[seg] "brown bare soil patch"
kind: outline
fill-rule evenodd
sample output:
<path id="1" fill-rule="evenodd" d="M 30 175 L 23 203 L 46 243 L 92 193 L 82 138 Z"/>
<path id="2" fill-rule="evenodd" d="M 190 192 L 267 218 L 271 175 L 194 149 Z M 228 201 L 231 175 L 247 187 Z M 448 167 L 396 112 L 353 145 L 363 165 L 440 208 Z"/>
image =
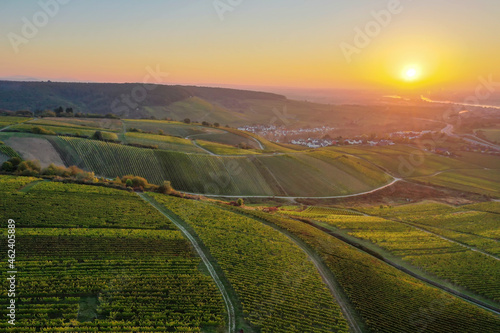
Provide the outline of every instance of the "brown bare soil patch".
<path id="1" fill-rule="evenodd" d="M 59 166 L 64 166 L 64 163 L 56 150 L 49 141 L 43 138 L 19 137 L 12 137 L 6 140 L 6 144 L 13 148 L 15 150 L 21 155 L 23 159 L 28 160 L 39 160 L 42 167 L 46 167 L 52 163 L 53 163 Z"/>

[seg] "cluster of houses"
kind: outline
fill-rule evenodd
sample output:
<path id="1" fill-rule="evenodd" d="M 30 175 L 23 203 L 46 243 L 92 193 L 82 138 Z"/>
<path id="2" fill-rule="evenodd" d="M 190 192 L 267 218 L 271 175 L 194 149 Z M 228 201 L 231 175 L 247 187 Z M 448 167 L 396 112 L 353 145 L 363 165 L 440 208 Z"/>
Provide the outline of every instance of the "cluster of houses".
<path id="1" fill-rule="evenodd" d="M 349 139 L 322 139 L 309 138 L 305 139 L 300 139 L 292 140 L 288 143 L 299 145 L 306 146 L 310 148 L 318 148 L 330 146 L 345 145 L 360 145 L 364 144 L 372 146 L 383 146 L 394 145 L 395 143 L 390 140 L 367 141 L 363 140 Z"/>
<path id="2" fill-rule="evenodd" d="M 426 134 L 433 132 L 429 130 L 425 130 L 423 131 L 402 131 L 391 133 L 390 136 L 392 138 L 397 138 L 401 139 L 402 138 L 411 140 L 416 139 Z"/>
<path id="3" fill-rule="evenodd" d="M 310 138 L 306 139 L 294 139 L 288 142 L 292 144 L 306 146 L 310 148 L 318 148 L 330 146 L 337 144 L 338 142 L 337 140 L 323 139 L 315 139 Z"/>
<path id="4" fill-rule="evenodd" d="M 264 137 L 270 140 L 275 141 L 279 140 L 284 137 L 304 137 L 304 135 L 312 134 L 317 137 L 323 136 L 329 132 L 333 131 L 335 128 L 327 126 L 318 127 L 310 128 L 305 128 L 289 129 L 283 126 L 267 125 L 254 125 L 250 126 L 246 126 L 240 127 L 237 129 L 244 131 L 250 132 Z"/>

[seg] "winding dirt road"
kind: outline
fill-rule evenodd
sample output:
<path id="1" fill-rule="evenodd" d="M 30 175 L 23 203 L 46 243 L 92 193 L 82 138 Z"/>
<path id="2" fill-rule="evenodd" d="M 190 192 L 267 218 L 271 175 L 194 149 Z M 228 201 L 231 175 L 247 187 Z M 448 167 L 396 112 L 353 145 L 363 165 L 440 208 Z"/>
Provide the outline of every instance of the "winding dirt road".
<path id="1" fill-rule="evenodd" d="M 216 271 L 215 270 L 204 252 L 200 246 L 197 241 L 183 225 L 175 218 L 166 213 L 164 209 L 156 202 L 143 193 L 137 193 L 143 200 L 152 206 L 160 212 L 164 216 L 177 226 L 181 231 L 188 239 L 190 241 L 205 265 L 220 291 L 223 297 L 226 306 L 228 317 L 228 333 L 233 333 L 236 329 L 236 325 L 234 305 L 233 305 L 228 293 Z"/>

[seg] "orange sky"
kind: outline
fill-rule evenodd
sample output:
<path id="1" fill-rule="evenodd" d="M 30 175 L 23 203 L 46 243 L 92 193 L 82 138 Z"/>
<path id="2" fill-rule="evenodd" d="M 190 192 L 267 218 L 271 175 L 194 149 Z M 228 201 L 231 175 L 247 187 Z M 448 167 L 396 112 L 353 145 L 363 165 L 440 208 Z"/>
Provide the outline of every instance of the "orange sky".
<path id="1" fill-rule="evenodd" d="M 500 3 L 492 0 L 442 2 L 401 0 L 397 7 L 389 1 L 354 0 L 350 2 L 326 0 L 308 1 L 299 0 L 247 1 L 224 12 L 218 12 L 211 1 L 158 1 L 143 2 L 110 0 L 105 2 L 91 0 L 61 5 L 31 39 L 22 34 L 23 16 L 33 23 L 33 16 L 43 10 L 36 1 L 4 0 L 0 6 L 0 26 L 6 37 L 0 41 L 0 77 L 26 76 L 44 79 L 105 82 L 141 82 L 151 67 L 170 73 L 162 82 L 171 84 L 222 84 L 316 88 L 405 88 L 466 87 L 474 84 L 480 76 L 492 75 L 500 82 L 500 44 L 498 34 L 500 30 Z M 356 44 L 356 28 L 372 34 L 367 45 Z M 403 73 L 409 67 L 416 69 L 417 75 L 414 81 L 405 80 Z M 346 44 L 356 51 L 346 58 Z M 383 19 L 378 24 L 373 13 L 379 13 Z"/>

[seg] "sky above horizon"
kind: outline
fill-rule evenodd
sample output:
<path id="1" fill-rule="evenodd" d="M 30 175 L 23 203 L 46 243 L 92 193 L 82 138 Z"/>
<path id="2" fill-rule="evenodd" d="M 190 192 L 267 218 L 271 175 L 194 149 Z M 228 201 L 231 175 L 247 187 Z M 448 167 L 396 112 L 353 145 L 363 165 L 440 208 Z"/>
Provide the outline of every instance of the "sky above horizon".
<path id="1" fill-rule="evenodd" d="M 295 87 L 300 88 L 399 88 L 472 88 L 478 84 L 478 76 L 500 82 L 500 2 L 496 0 L 441 0 L 398 1 L 360 0 L 341 1 L 329 0 L 231 0 L 152 0 L 148 1 L 106 0 L 63 0 L 1 0 L 0 5 L 0 30 L 3 36 L 0 42 L 0 78 L 23 77 L 68 81 L 113 82 L 142 82 L 147 78 L 149 82 L 176 84 Z"/>

